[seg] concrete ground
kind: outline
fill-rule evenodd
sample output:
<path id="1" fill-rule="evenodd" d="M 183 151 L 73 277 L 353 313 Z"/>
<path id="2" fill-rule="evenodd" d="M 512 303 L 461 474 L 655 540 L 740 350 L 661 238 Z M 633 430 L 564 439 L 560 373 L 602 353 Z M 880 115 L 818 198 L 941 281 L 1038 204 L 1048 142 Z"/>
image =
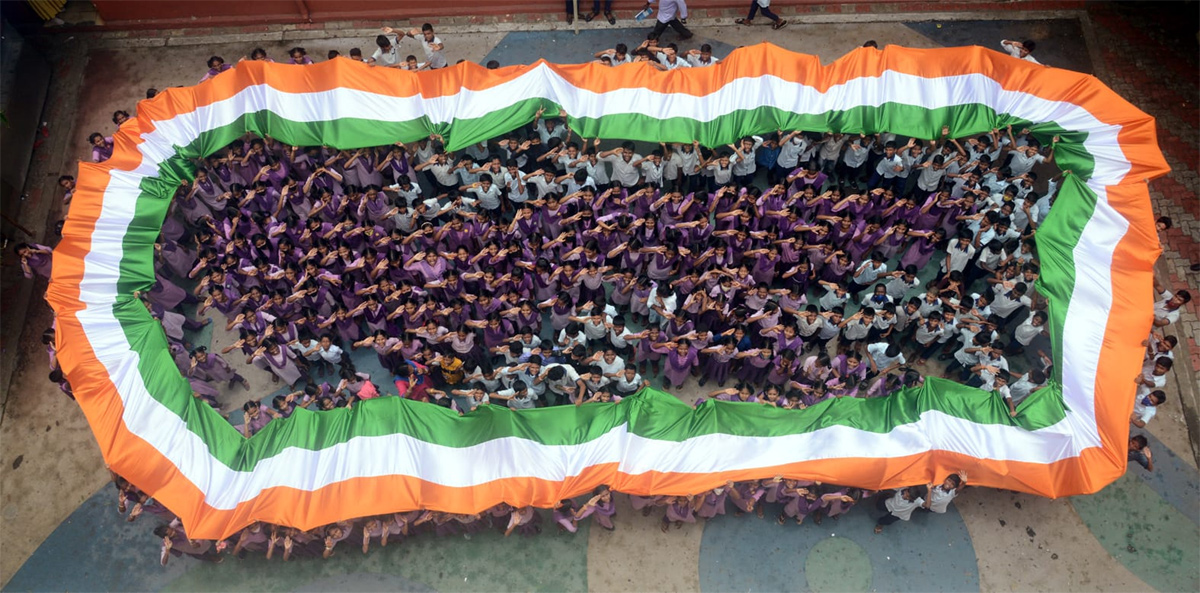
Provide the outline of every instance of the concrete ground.
<path id="1" fill-rule="evenodd" d="M 0 481 L 0 581 L 6 590 L 552 590 L 987 590 L 1200 590 L 1195 560 L 1200 547 L 1200 479 L 1180 397 L 1172 398 L 1149 427 L 1158 470 L 1150 475 L 1135 465 L 1124 478 L 1095 496 L 1053 500 L 1002 491 L 969 489 L 946 516 L 924 516 L 875 536 L 870 531 L 875 511 L 861 507 L 835 523 L 780 527 L 768 519 L 725 517 L 661 534 L 656 516 L 644 518 L 619 497 L 618 529 L 503 541 L 494 533 L 478 534 L 471 539 L 422 537 L 364 555 L 347 547 L 328 562 L 294 562 L 286 571 L 263 566 L 265 559 L 230 561 L 218 566 L 178 560 L 160 569 L 149 518 L 128 525 L 116 514 L 104 467 L 81 412 L 45 380 L 44 355 L 35 339 L 7 345 L 21 350 L 23 360 L 12 381 L 0 426 L 4 468 Z M 1095 20 L 1076 13 L 1025 15 L 1011 12 L 1004 21 L 956 20 L 906 22 L 901 14 L 873 22 L 867 17 L 811 24 L 796 22 L 783 31 L 725 25 L 694 19 L 695 44 L 712 42 L 719 56 L 730 48 L 766 40 L 792 50 L 819 54 L 826 63 L 868 39 L 914 47 L 935 47 L 975 43 L 994 47 L 1000 38 L 1038 38 L 1042 61 L 1099 75 L 1136 104 L 1162 108 L 1171 132 L 1163 144 L 1175 169 L 1167 185 L 1155 184 L 1156 207 L 1173 215 L 1181 227 L 1168 236 L 1165 276 L 1180 284 L 1189 282 L 1180 256 L 1196 259 L 1195 245 L 1196 119 L 1168 105 L 1181 93 L 1195 111 L 1196 83 L 1174 82 L 1166 89 L 1144 86 L 1145 79 L 1164 80 L 1157 71 L 1140 72 L 1119 55 L 1146 51 L 1145 40 L 1169 39 L 1170 28 L 1122 31 L 1115 23 L 1155 26 L 1102 11 Z M 74 38 L 60 40 L 52 124 L 69 158 L 86 158 L 85 136 L 92 131 L 112 132 L 111 112 L 132 109 L 148 88 L 195 84 L 210 54 L 232 61 L 259 45 L 275 56 L 300 43 L 316 58 L 331 49 L 370 48 L 373 32 L 347 29 L 257 43 L 250 34 L 240 38 Z M 527 62 L 539 57 L 574 63 L 620 40 L 634 46 L 645 33 L 616 26 L 595 26 L 578 37 L 562 31 L 504 31 L 497 27 L 441 30 L 450 60 Z M 36 303 L 28 316 L 26 336 L 37 336 L 51 322 L 44 304 Z M 218 327 L 191 338 L 218 350 L 233 340 Z M 254 396 L 278 390 L 257 368 L 246 371 Z M 221 401 L 236 410 L 249 395 L 239 387 L 224 392 Z M 1176 374 L 1178 394 L 1195 388 L 1193 374 Z M 678 394 L 688 402 L 703 393 L 691 382 Z M 371 373 L 374 356 L 360 352 L 355 357 Z M 1163 62 L 1136 66 L 1171 69 L 1179 66 Z M 56 204 L 58 194 L 41 196 L 46 207 Z M 75 172 L 68 166 L 46 175 Z"/>

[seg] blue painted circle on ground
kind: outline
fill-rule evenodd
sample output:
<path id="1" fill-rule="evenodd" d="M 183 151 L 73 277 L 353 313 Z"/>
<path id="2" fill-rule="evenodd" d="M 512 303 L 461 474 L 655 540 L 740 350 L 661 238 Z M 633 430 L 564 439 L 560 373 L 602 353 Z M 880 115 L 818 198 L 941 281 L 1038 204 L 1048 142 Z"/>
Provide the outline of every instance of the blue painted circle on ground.
<path id="1" fill-rule="evenodd" d="M 786 591 L 851 590 L 859 587 L 863 579 L 856 575 L 837 583 L 837 572 L 829 565 L 848 561 L 838 553 L 844 544 L 823 543 L 825 540 L 850 539 L 867 558 L 870 569 L 869 582 L 893 591 L 921 592 L 979 590 L 979 576 L 975 552 L 964 523 L 953 504 L 947 514 L 915 513 L 912 521 L 895 523 L 878 536 L 872 532 L 879 513 L 869 504 L 861 503 L 837 521 L 826 518 L 820 527 L 808 520 L 801 526 L 790 523 L 780 526 L 774 520 L 781 510 L 781 505 L 766 504 L 765 520 L 752 515 L 719 517 L 705 525 L 701 543 L 699 572 L 701 591 Z M 868 565 L 856 563 L 865 572 Z"/>

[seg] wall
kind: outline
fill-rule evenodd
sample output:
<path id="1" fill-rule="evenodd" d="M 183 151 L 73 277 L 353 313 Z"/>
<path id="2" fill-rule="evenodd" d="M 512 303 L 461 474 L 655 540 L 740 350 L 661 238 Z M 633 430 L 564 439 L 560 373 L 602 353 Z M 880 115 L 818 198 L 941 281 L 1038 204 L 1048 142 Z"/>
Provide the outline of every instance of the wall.
<path id="1" fill-rule="evenodd" d="M 315 22 L 351 19 L 385 19 L 401 21 L 431 17 L 544 13 L 557 15 L 564 12 L 564 0 L 494 0 L 489 2 L 456 0 L 281 0 L 182 2 L 167 2 L 159 0 L 93 0 L 94 5 L 108 27 L 189 26 L 209 26 L 225 24 Z M 690 0 L 686 3 L 693 10 L 719 8 L 748 7 L 748 0 Z M 866 4 L 869 0 L 844 0 L 834 3 L 817 0 L 774 0 L 773 6 L 833 4 Z M 642 0 L 615 0 L 613 9 L 623 17 L 640 9 L 643 4 Z M 579 0 L 581 12 L 590 11 L 592 0 Z M 899 0 L 874 0 L 871 4 L 894 2 Z"/>

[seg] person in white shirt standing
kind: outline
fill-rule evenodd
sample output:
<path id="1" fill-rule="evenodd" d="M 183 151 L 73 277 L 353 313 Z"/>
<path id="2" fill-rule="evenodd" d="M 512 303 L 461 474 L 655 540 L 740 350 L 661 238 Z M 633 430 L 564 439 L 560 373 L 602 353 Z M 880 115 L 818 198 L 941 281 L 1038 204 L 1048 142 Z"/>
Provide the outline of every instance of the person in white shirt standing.
<path id="1" fill-rule="evenodd" d="M 712 55 L 712 46 L 706 43 L 701 45 L 699 49 L 693 49 L 685 52 L 687 61 L 694 67 L 701 67 L 714 65 L 720 60 Z"/>
<path id="2" fill-rule="evenodd" d="M 942 514 L 946 513 L 949 505 L 964 488 L 967 480 L 965 471 L 950 474 L 940 485 L 927 484 L 928 497 L 922 508 L 927 511 Z"/>
<path id="3" fill-rule="evenodd" d="M 1032 40 L 1019 41 L 1005 40 L 1001 40 L 1001 46 L 1006 52 L 1013 57 L 1027 61 L 1036 64 L 1042 65 L 1032 54 L 1036 47 L 1036 43 Z"/>
<path id="4" fill-rule="evenodd" d="M 657 2 L 659 8 L 654 28 L 647 39 L 659 39 L 669 25 L 679 36 L 680 40 L 686 40 L 691 38 L 695 35 L 683 24 L 687 17 L 687 8 L 685 0 L 649 0 L 642 9 L 644 10 Z"/>
<path id="5" fill-rule="evenodd" d="M 909 521 L 914 511 L 924 505 L 927 492 L 926 485 L 911 486 L 897 490 L 893 496 L 880 496 L 877 500 L 876 505 L 877 509 L 886 513 L 877 522 L 874 531 L 877 535 L 882 532 L 884 527 L 898 521 Z"/>
<path id="6" fill-rule="evenodd" d="M 614 181 L 620 183 L 622 187 L 631 188 L 639 183 L 642 171 L 634 164 L 642 161 L 643 157 L 634 151 L 635 145 L 631 141 L 626 141 L 618 148 L 602 152 L 596 156 L 599 160 L 612 164 L 612 171 L 610 178 Z"/>
<path id="7" fill-rule="evenodd" d="M 414 28 L 406 32 L 405 36 L 414 38 L 420 42 L 427 57 L 426 63 L 429 69 L 439 69 L 447 66 L 447 61 L 442 53 L 444 50 L 444 45 L 441 39 L 435 35 L 433 27 L 430 23 L 424 23 L 420 29 Z M 385 27 L 385 33 L 390 31 Z"/>
<path id="8" fill-rule="evenodd" d="M 759 136 L 749 136 L 741 139 L 736 145 L 732 144 L 727 145 L 736 152 L 732 159 L 733 163 L 732 172 L 734 182 L 743 187 L 752 186 L 756 171 L 756 162 L 755 158 L 756 152 L 763 144 L 763 138 Z"/>

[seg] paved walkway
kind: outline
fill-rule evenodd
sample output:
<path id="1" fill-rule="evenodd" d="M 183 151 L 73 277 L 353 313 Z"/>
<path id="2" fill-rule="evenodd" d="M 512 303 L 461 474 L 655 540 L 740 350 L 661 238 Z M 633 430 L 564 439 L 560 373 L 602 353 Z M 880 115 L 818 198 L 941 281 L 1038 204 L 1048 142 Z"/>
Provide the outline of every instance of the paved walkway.
<path id="1" fill-rule="evenodd" d="M 0 581 L 6 590 L 225 590 L 304 591 L 331 590 L 795 590 L 1200 590 L 1195 558 L 1200 546 L 1200 481 L 1178 397 L 1150 425 L 1158 470 L 1150 475 L 1135 465 L 1124 478 L 1097 495 L 1056 501 L 1001 491 L 968 489 L 951 513 L 893 526 L 881 537 L 870 533 L 875 511 L 860 507 L 835 523 L 779 526 L 769 519 L 729 516 L 662 535 L 656 518 L 633 512 L 621 496 L 617 532 L 596 530 L 503 540 L 494 532 L 475 534 L 471 539 L 424 536 L 365 555 L 347 545 L 330 561 L 293 562 L 285 569 L 264 566 L 266 559 L 230 560 L 218 566 L 177 559 L 161 569 L 149 518 L 128 525 L 119 517 L 94 443 L 79 411 L 46 382 L 38 343 L 24 343 L 26 365 L 16 375 L 0 429 L 6 469 L 2 477 Z M 1100 6 L 1084 21 L 1057 13 L 1053 18 L 988 21 L 795 23 L 784 30 L 694 24 L 698 42 L 712 42 L 718 56 L 734 47 L 767 39 L 789 49 L 819 54 L 826 62 L 870 39 L 916 47 L 995 43 L 1001 37 L 1036 38 L 1043 61 L 1094 73 L 1160 120 L 1160 138 L 1175 172 L 1153 185 L 1155 207 L 1177 221 L 1166 237 L 1165 275 L 1178 284 L 1198 285 L 1186 264 L 1197 261 L 1197 138 L 1195 54 L 1179 55 L 1176 32 L 1139 16 Z M 131 108 L 147 87 L 194 84 L 208 55 L 237 58 L 255 44 L 278 56 L 297 39 L 252 44 L 251 39 L 199 39 L 186 46 L 143 47 L 151 38 L 112 38 L 78 47 L 64 41 L 60 57 L 64 74 L 85 69 L 78 83 L 58 83 L 55 105 L 86 105 L 52 125 L 70 129 L 72 139 L 111 129 L 108 117 L 117 108 Z M 444 27 L 451 60 L 526 62 L 543 55 L 574 63 L 619 40 L 634 45 L 645 33 L 619 26 L 585 33 L 478 30 L 468 35 Z M 311 35 L 303 42 L 311 55 L 371 45 L 368 32 L 346 29 Z M 40 302 L 29 320 L 36 336 L 49 320 Z M 276 388 L 252 372 L 253 393 L 269 393 Z M 1193 307 L 1176 333 L 1184 338 L 1197 318 Z M 228 343 L 227 334 L 195 336 L 218 347 Z M 83 158 L 86 147 L 72 140 L 64 152 Z M 247 396 L 238 388 L 222 398 L 235 405 Z M 689 385 L 682 397 L 695 398 L 700 390 Z M 362 366 L 372 368 L 374 356 L 363 356 Z M 49 191 L 41 204 L 56 202 Z M 1081 44 L 1091 34 L 1097 43 Z"/>

